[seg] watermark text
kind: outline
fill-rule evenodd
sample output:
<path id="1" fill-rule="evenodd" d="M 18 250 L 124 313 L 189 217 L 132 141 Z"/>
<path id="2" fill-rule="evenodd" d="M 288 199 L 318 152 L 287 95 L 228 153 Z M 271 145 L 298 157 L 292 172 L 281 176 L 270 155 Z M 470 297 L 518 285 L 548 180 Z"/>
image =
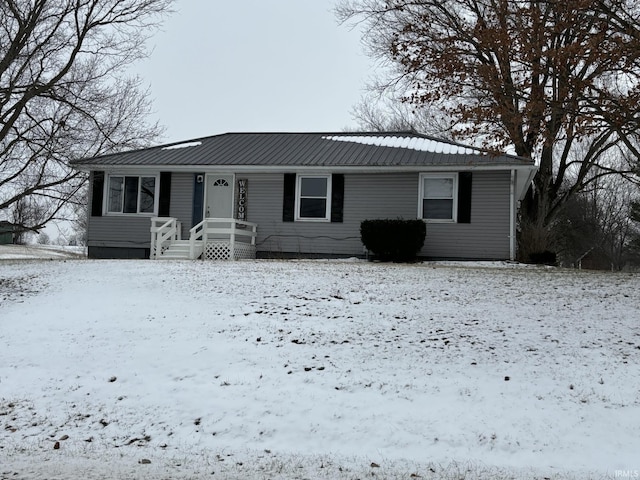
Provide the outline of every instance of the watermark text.
<path id="1" fill-rule="evenodd" d="M 615 478 L 626 479 L 640 479 L 640 470 L 624 469 L 626 470 L 615 470 L 614 472 L 614 476 Z"/>

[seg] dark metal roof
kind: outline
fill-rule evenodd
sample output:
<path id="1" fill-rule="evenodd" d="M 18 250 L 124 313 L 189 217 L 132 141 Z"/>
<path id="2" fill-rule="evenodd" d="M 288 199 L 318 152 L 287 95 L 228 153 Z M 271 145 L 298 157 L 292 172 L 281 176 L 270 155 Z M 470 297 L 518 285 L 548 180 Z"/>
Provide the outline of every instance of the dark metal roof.
<path id="1" fill-rule="evenodd" d="M 273 166 L 310 167 L 393 167 L 448 166 L 456 167 L 475 166 L 533 166 L 533 160 L 510 155 L 498 155 L 456 143 L 411 132 L 389 132 L 341 133 L 229 133 L 149 148 L 72 161 L 75 167 L 82 169 L 116 166 L 159 166 L 166 168 L 173 166 L 244 166 L 269 167 Z"/>

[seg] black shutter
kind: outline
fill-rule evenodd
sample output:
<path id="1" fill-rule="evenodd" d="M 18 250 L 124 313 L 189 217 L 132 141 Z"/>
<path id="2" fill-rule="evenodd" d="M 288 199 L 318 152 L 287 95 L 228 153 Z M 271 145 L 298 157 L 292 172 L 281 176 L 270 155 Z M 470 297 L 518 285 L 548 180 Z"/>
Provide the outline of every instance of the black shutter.
<path id="1" fill-rule="evenodd" d="M 92 174 L 92 195 L 91 212 L 91 216 L 102 216 L 105 176 L 104 172 L 100 171 L 94 171 Z"/>
<path id="2" fill-rule="evenodd" d="M 199 174 L 194 174 L 194 191 L 193 195 L 192 216 L 192 227 L 200 223 L 203 219 L 204 197 L 204 184 L 205 173 Z"/>
<path id="3" fill-rule="evenodd" d="M 339 223 L 343 223 L 343 213 L 344 191 L 344 174 L 333 174 L 331 179 L 332 183 L 331 208 L 331 222 Z"/>
<path id="4" fill-rule="evenodd" d="M 296 178 L 296 174 L 292 173 L 284 174 L 283 204 L 283 222 L 293 222 L 295 218 L 295 198 Z"/>
<path id="5" fill-rule="evenodd" d="M 472 172 L 460 172 L 458 175 L 458 208 L 457 223 L 471 223 L 472 182 Z"/>
<path id="6" fill-rule="evenodd" d="M 171 187 L 171 172 L 160 172 L 160 178 L 159 201 L 158 216 L 162 217 L 166 217 L 170 216 L 170 209 Z"/>

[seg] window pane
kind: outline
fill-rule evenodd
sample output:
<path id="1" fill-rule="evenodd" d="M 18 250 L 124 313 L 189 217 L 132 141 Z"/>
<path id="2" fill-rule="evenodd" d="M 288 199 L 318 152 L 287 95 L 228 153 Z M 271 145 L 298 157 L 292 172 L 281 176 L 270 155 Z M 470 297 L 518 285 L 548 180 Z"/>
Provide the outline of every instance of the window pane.
<path id="1" fill-rule="evenodd" d="M 109 189 L 108 208 L 108 212 L 122 213 L 122 197 L 124 177 L 109 177 Z"/>
<path id="2" fill-rule="evenodd" d="M 453 198 L 453 178 L 424 178 L 424 198 Z"/>
<path id="3" fill-rule="evenodd" d="M 154 213 L 155 182 L 155 177 L 141 177 L 140 200 L 140 213 Z"/>
<path id="4" fill-rule="evenodd" d="M 138 184 L 139 180 L 138 177 L 125 177 L 125 185 L 124 206 L 123 213 L 137 213 L 138 189 Z"/>
<path id="5" fill-rule="evenodd" d="M 301 180 L 301 189 L 300 196 L 327 197 L 327 178 L 323 178 L 303 177 Z"/>
<path id="6" fill-rule="evenodd" d="M 453 211 L 453 200 L 441 199 L 434 200 L 424 199 L 423 202 L 423 218 L 428 219 L 434 219 L 451 220 L 453 217 L 452 213 Z"/>
<path id="7" fill-rule="evenodd" d="M 326 218 L 326 207 L 327 203 L 326 199 L 306 198 L 300 198 L 300 218 Z"/>

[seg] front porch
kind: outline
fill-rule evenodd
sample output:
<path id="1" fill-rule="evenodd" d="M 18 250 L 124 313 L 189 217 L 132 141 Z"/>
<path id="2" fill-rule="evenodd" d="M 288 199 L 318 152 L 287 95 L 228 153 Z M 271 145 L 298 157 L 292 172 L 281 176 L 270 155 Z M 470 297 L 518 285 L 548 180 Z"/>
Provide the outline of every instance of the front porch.
<path id="1" fill-rule="evenodd" d="M 257 224 L 231 218 L 206 218 L 189 230 L 189 239 L 181 239 L 181 224 L 175 217 L 152 217 L 151 222 L 150 260 L 165 259 L 189 259 L 226 260 L 255 259 L 256 249 Z"/>

